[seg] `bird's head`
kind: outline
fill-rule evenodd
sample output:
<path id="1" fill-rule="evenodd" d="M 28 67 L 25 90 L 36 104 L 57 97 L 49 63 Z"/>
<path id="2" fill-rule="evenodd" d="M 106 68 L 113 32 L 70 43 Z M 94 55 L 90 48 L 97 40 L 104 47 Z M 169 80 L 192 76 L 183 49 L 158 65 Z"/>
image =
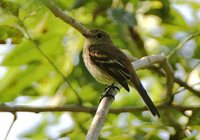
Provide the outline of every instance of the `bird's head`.
<path id="1" fill-rule="evenodd" d="M 83 36 L 85 36 L 85 38 L 89 41 L 90 41 L 91 44 L 107 43 L 112 43 L 112 41 L 107 33 L 99 29 L 94 29 L 90 30 L 87 34 L 83 34 Z"/>

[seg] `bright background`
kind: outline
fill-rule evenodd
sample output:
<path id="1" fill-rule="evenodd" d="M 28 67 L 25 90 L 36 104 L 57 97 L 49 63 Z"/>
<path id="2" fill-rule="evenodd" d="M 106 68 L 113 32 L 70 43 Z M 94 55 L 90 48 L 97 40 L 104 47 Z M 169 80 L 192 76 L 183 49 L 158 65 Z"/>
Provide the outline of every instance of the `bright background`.
<path id="1" fill-rule="evenodd" d="M 84 39 L 81 34 L 52 14 L 49 10 L 38 1 L 12 0 L 2 0 L 0 10 L 0 102 L 11 106 L 20 105 L 43 106 L 51 105 L 52 106 L 72 104 L 77 104 L 78 102 L 73 90 L 69 87 L 64 85 L 62 78 L 41 54 L 35 48 L 35 41 L 44 51 L 48 56 L 64 74 L 79 94 L 83 101 L 83 105 L 92 106 L 97 106 L 101 94 L 105 87 L 94 80 L 87 71 L 83 64 L 81 54 Z M 132 40 L 128 31 L 128 27 L 134 27 L 141 37 L 148 55 L 163 53 L 167 55 L 178 46 L 179 43 L 191 35 L 200 31 L 200 0 L 186 0 L 158 1 L 120 0 L 100 1 L 70 0 L 66 1 L 56 1 L 59 6 L 77 20 L 85 24 L 88 28 L 97 27 L 107 31 L 116 45 L 122 49 L 126 49 L 132 55 L 140 58 L 145 55 L 133 40 Z M 200 139 L 199 113 L 194 111 L 188 116 L 180 111 L 168 110 L 160 110 L 161 116 L 161 120 L 155 120 L 148 111 L 136 113 L 122 113 L 118 115 L 110 114 L 101 135 L 102 138 L 109 139 L 158 139 L 167 140 L 177 134 L 178 138 L 185 139 Z M 17 119 L 13 126 L 9 135 L 8 140 L 35 140 L 40 139 L 63 140 L 80 139 L 84 137 L 92 119 L 93 115 L 85 113 L 72 113 L 68 112 L 64 113 L 17 113 Z M 200 68 L 199 64 L 200 60 L 200 36 L 192 39 L 176 52 L 169 60 L 170 63 L 175 71 L 175 75 L 191 85 L 196 84 L 194 88 L 200 90 Z M 145 87 L 154 101 L 157 105 L 165 103 L 165 79 L 147 70 L 138 72 Z M 175 84 L 173 105 L 190 106 L 200 106 L 199 97 L 187 90 L 183 90 L 178 84 Z M 133 106 L 145 106 L 139 97 L 133 89 L 133 94 L 128 94 L 122 89 L 113 104 L 113 107 Z M 13 120 L 13 115 L 10 113 L 0 113 L 0 140 L 3 140 Z M 26 31 L 33 38 L 28 40 Z"/>

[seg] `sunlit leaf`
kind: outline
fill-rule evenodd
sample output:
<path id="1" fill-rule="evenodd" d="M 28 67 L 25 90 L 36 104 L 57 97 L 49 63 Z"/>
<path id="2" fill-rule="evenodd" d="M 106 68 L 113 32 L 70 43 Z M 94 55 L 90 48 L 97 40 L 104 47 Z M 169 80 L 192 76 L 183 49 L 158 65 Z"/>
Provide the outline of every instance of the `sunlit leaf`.
<path id="1" fill-rule="evenodd" d="M 37 61 L 41 59 L 42 57 L 38 50 L 37 50 L 35 45 L 32 41 L 25 39 L 20 43 L 21 44 L 16 45 L 12 52 L 8 55 L 5 58 L 3 62 L 4 67 L 5 66 L 18 65 L 23 65 L 33 61 Z"/>
<path id="2" fill-rule="evenodd" d="M 22 39 L 23 35 L 19 30 L 10 26 L 2 26 L 4 25 L 0 26 L 0 44 L 5 44 L 7 39 L 9 38 L 13 44 L 17 44 L 20 43 L 21 39 Z"/>

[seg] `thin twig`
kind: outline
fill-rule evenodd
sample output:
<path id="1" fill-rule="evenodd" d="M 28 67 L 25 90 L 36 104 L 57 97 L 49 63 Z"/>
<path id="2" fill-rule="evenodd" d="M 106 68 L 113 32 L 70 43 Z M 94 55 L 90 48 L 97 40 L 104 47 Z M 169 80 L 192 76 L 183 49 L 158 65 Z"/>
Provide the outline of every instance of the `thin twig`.
<path id="1" fill-rule="evenodd" d="M 178 45 L 175 49 L 168 54 L 167 58 L 169 59 L 176 51 L 182 47 L 189 41 L 195 37 L 200 35 L 200 32 L 193 34 L 185 40 Z"/>
<path id="2" fill-rule="evenodd" d="M 176 83 L 177 83 L 181 86 L 187 89 L 192 92 L 192 93 L 198 97 L 200 97 L 200 91 L 199 91 L 195 89 L 191 86 L 187 84 L 187 83 L 183 81 L 179 78 L 175 77 L 174 80 Z"/>
<path id="3" fill-rule="evenodd" d="M 200 97 L 200 91 L 197 90 L 192 87 L 185 82 L 179 78 L 178 77 L 174 77 L 174 82 L 185 88 L 191 92 L 198 97 Z M 164 72 L 158 67 L 154 66 L 151 66 L 149 69 L 157 73 L 158 74 L 160 74 L 162 76 L 166 76 Z"/>
<path id="4" fill-rule="evenodd" d="M 175 95 L 183 91 L 188 90 L 184 87 L 182 88 L 177 91 L 172 94 Z M 200 84 L 200 82 L 198 82 L 196 83 L 191 85 L 192 88 L 195 86 Z"/>
<path id="5" fill-rule="evenodd" d="M 17 119 L 17 117 L 16 113 L 13 113 L 12 111 L 12 113 L 14 117 L 12 122 L 8 130 L 4 139 L 4 140 L 8 140 L 7 139 L 12 128 L 14 124 Z"/>
<path id="6" fill-rule="evenodd" d="M 37 42 L 34 41 L 36 40 L 33 40 L 28 31 L 26 27 L 23 23 L 24 22 L 19 19 L 21 21 L 21 25 L 23 29 L 23 32 L 27 38 L 33 42 L 35 47 L 41 54 L 46 60 L 47 58 L 47 60 L 60 75 L 68 85 L 73 91 L 75 94 L 78 100 L 79 104 L 82 104 L 82 100 L 79 95 L 75 88 L 73 88 L 73 87 L 66 77 L 65 76 L 58 68 L 54 63 L 46 54 L 43 50 L 39 47 Z"/>

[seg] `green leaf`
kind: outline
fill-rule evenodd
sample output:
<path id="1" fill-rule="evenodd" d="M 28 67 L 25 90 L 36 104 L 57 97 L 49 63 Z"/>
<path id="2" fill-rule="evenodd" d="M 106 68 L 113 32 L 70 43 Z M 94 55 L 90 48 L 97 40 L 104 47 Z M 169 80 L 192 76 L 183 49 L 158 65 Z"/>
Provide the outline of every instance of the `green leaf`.
<path id="1" fill-rule="evenodd" d="M 87 1 L 85 0 L 76 0 L 69 9 L 75 9 L 80 7 L 84 5 Z"/>
<path id="2" fill-rule="evenodd" d="M 28 93 L 28 89 L 32 88 L 33 87 L 32 84 L 37 81 L 38 81 L 47 75 L 50 69 L 50 65 L 41 64 L 35 63 L 32 64 L 27 66 L 26 66 L 15 68 L 17 67 L 11 67 L 0 83 L 0 100 L 1 102 L 10 101 L 14 99 L 20 95 L 24 94 L 29 95 L 35 95 L 37 94 L 32 92 L 34 92 L 32 89 L 31 93 Z"/>
<path id="3" fill-rule="evenodd" d="M 200 124 L 200 119 L 199 115 L 200 117 L 200 112 L 198 111 L 194 111 L 192 117 L 191 116 L 188 124 L 191 125 L 196 125 Z"/>
<path id="4" fill-rule="evenodd" d="M 10 1 L 2 1 L 4 2 L 0 2 L 0 6 L 5 10 L 3 11 L 9 12 L 16 16 L 18 16 L 18 12 L 19 12 L 20 5 L 14 2 Z"/>
<path id="5" fill-rule="evenodd" d="M 37 47 L 40 47 L 43 51 L 49 57 L 57 55 L 63 52 L 63 48 L 61 46 L 61 37 L 59 36 L 51 36 L 49 37 L 48 35 L 44 37 L 40 44 L 37 45 L 39 46 L 34 46 L 36 45 L 33 41 L 26 39 L 23 40 L 20 44 L 16 45 L 13 51 L 11 51 L 11 53 L 6 56 L 2 64 L 2 65 L 6 66 L 21 65 L 27 64 L 32 62 L 41 61 L 43 57 L 44 58 L 38 50 Z"/>
<path id="6" fill-rule="evenodd" d="M 200 49 L 199 49 L 200 48 L 200 44 L 199 44 L 200 43 L 200 39 L 199 40 L 198 39 L 196 39 L 196 42 L 197 42 L 197 46 L 195 47 L 194 54 L 193 54 L 193 58 L 197 58 L 197 59 L 200 59 L 200 55 L 199 55 L 200 54 Z M 199 37 L 200 38 L 200 37 Z"/>
<path id="7" fill-rule="evenodd" d="M 128 26 L 132 26 L 136 24 L 136 20 L 134 16 L 135 15 L 133 15 L 129 13 L 123 9 L 117 8 L 110 8 L 108 11 L 108 17 L 114 21 L 115 23 L 120 24 L 124 24 Z"/>
<path id="8" fill-rule="evenodd" d="M 3 25 L 1 26 L 0 27 L 0 44 L 5 44 L 7 39 L 10 38 L 11 38 L 12 42 L 13 43 L 15 44 L 20 42 L 22 37 L 23 37 L 23 34 L 17 29 L 13 27 L 7 25 Z"/>
<path id="9" fill-rule="evenodd" d="M 11 53 L 6 56 L 2 64 L 2 65 L 6 66 L 17 65 L 23 65 L 28 63 L 29 62 L 38 60 L 42 57 L 41 56 L 35 47 L 35 44 L 31 41 L 27 39 L 24 39 L 20 44 L 16 45 L 14 49 Z"/>

